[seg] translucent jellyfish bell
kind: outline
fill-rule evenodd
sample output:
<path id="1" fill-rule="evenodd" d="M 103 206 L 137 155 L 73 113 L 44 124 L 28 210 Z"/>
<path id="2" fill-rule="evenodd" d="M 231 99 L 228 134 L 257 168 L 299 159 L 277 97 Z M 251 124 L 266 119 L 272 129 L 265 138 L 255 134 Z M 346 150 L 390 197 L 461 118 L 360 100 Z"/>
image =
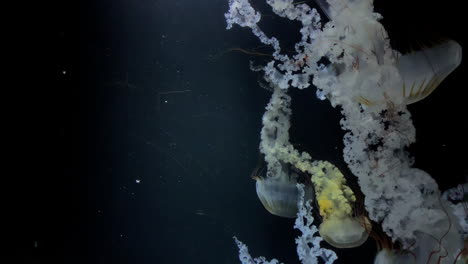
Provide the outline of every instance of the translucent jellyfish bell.
<path id="1" fill-rule="evenodd" d="M 346 180 L 339 169 L 329 162 L 325 161 L 317 161 L 312 170 L 312 176 L 311 180 L 314 185 L 316 193 L 316 197 L 323 220 L 319 228 L 319 232 L 322 238 L 331 245 L 338 248 L 352 248 L 362 245 L 367 239 L 371 230 L 371 222 L 364 216 L 353 217 L 353 213 L 352 204 L 357 200 L 353 192 L 346 184 Z"/>
<path id="2" fill-rule="evenodd" d="M 356 218 L 351 217 L 337 218 L 327 219 L 321 224 L 319 228 L 319 232 L 322 238 L 328 243 L 333 246 L 337 248 L 352 248 L 357 247 L 363 244 L 367 240 L 371 228 L 371 224 L 367 217 L 364 216 Z"/>
<path id="3" fill-rule="evenodd" d="M 380 91 L 375 94 L 369 94 L 369 91 L 358 98 L 359 102 L 365 105 L 370 106 L 376 105 L 384 103 L 389 99 L 393 102 L 398 103 L 402 103 L 407 105 L 415 103 L 422 100 L 431 94 L 447 76 L 451 73 L 460 65 L 462 57 L 462 47 L 456 41 L 448 40 L 428 48 L 406 54 L 398 57 L 395 66 L 401 79 L 400 83 L 384 86 L 383 94 Z"/>
<path id="4" fill-rule="evenodd" d="M 289 218 L 295 218 L 297 214 L 298 210 L 297 204 L 299 199 L 299 192 L 296 185 L 300 179 L 300 176 L 296 173 L 292 172 L 284 166 L 282 168 L 278 174 L 273 177 L 268 176 L 266 177 L 253 177 L 256 181 L 256 188 L 257 194 L 261 202 L 267 211 L 274 215 Z M 304 190 L 305 192 L 304 199 L 308 200 L 313 198 L 313 190 L 310 184 L 306 184 Z"/>
<path id="5" fill-rule="evenodd" d="M 398 60 L 397 67 L 403 80 L 402 94 L 405 99 L 405 104 L 410 104 L 421 100 L 430 95 L 444 79 L 460 65 L 462 57 L 462 47 L 456 42 L 451 39 L 433 47 L 424 49 L 420 51 L 414 52 L 401 56 Z"/>
<path id="6" fill-rule="evenodd" d="M 256 184 L 256 188 L 257 194 L 259 198 L 266 210 L 275 215 L 288 218 L 295 218 L 297 214 L 298 209 L 297 204 L 299 197 L 299 193 L 295 181 L 279 181 L 274 179 L 270 179 L 261 179 L 257 180 Z M 313 192 L 311 187 L 308 185 L 305 189 L 305 199 L 312 199 Z"/>

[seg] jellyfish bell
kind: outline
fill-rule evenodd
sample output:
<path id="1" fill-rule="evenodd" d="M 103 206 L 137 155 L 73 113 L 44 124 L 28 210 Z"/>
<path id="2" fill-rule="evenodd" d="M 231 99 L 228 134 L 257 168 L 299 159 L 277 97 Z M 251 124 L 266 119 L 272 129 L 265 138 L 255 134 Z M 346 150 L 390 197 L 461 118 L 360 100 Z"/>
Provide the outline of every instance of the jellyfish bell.
<path id="1" fill-rule="evenodd" d="M 325 219 L 322 223 L 319 228 L 319 232 L 322 238 L 328 243 L 333 246 L 337 248 L 352 248 L 357 247 L 363 244 L 367 240 L 371 228 L 371 224 L 367 217 L 363 216 L 358 217 L 349 217 L 337 218 Z"/>
<path id="2" fill-rule="evenodd" d="M 324 161 L 317 161 L 312 171 L 312 175 L 311 180 L 314 185 L 315 193 L 318 204 L 323 221 L 319 228 L 319 232 L 322 238 L 331 245 L 338 248 L 351 248 L 360 246 L 366 241 L 372 228 L 369 220 L 364 214 L 353 208 L 355 206 L 357 199 L 352 189 L 346 184 L 346 180 L 340 170 L 330 162 Z"/>
<path id="3" fill-rule="evenodd" d="M 382 90 L 374 94 L 367 93 L 357 97 L 358 102 L 369 107 L 382 104 L 390 99 L 394 103 L 407 105 L 415 103 L 424 99 L 428 96 L 439 86 L 442 81 L 460 65 L 462 57 L 462 48 L 459 43 L 453 40 L 447 40 L 431 47 L 408 53 L 400 56 L 396 59 L 395 66 L 396 72 L 388 71 L 388 79 L 396 79 L 390 77 L 393 75 L 399 75 L 399 83 L 390 82 L 386 85 L 382 85 Z"/>
<path id="4" fill-rule="evenodd" d="M 298 210 L 297 203 L 299 199 L 299 193 L 295 181 L 284 181 L 266 178 L 267 179 L 258 179 L 256 183 L 256 188 L 257 194 L 261 202 L 267 211 L 274 215 L 289 218 L 296 218 Z M 313 191 L 311 186 L 305 186 L 305 199 L 310 200 L 313 196 Z"/>
<path id="5" fill-rule="evenodd" d="M 296 218 L 298 210 L 298 202 L 300 198 L 299 191 L 297 187 L 297 183 L 305 183 L 304 192 L 304 200 L 309 200 L 313 199 L 313 189 L 310 183 L 303 182 L 306 177 L 301 177 L 301 173 L 297 173 L 290 169 L 286 166 L 282 166 L 278 173 L 278 175 L 262 177 L 257 175 L 253 177 L 256 181 L 256 191 L 259 199 L 267 211 L 274 215 L 287 218 Z"/>
<path id="6" fill-rule="evenodd" d="M 402 87 L 397 91 L 403 98 L 405 104 L 411 104 L 419 101 L 425 98 L 434 91 L 443 80 L 460 65 L 462 57 L 462 47 L 456 41 L 448 40 L 429 48 L 403 55 L 397 61 L 397 68 L 402 79 Z"/>

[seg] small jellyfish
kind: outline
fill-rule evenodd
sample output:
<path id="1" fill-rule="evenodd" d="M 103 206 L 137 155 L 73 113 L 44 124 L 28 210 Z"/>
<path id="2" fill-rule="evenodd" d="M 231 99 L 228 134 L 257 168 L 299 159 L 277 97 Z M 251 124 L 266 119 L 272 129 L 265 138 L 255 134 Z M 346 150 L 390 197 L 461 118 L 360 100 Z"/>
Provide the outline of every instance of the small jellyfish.
<path id="1" fill-rule="evenodd" d="M 261 202 L 267 211 L 274 215 L 289 218 L 295 218 L 297 214 L 298 210 L 297 204 L 300 197 L 296 184 L 301 183 L 305 184 L 304 191 L 304 197 L 305 201 L 313 199 L 313 190 L 310 181 L 306 182 L 308 177 L 302 177 L 303 174 L 295 171 L 283 163 L 280 170 L 276 173 L 275 177 L 261 177 L 262 170 L 257 168 L 252 174 L 252 178 L 256 180 L 256 188 L 257 194 Z"/>
<path id="2" fill-rule="evenodd" d="M 340 248 L 351 248 L 361 246 L 367 239 L 371 229 L 371 224 L 366 216 L 353 216 L 352 205 L 356 200 L 355 196 L 351 189 L 347 186 L 343 174 L 331 163 L 324 161 L 315 162 L 311 180 L 314 186 L 316 198 L 320 209 L 320 214 L 323 218 L 323 221 L 319 228 L 319 233 L 326 242 L 335 247 Z"/>
<path id="3" fill-rule="evenodd" d="M 355 217 L 349 216 L 344 217 L 338 217 L 324 218 L 323 222 L 319 228 L 319 232 L 323 239 L 328 243 L 333 246 L 337 248 L 352 248 L 357 247 L 363 244 L 367 239 L 371 228 L 371 224 L 367 217 L 363 216 Z"/>

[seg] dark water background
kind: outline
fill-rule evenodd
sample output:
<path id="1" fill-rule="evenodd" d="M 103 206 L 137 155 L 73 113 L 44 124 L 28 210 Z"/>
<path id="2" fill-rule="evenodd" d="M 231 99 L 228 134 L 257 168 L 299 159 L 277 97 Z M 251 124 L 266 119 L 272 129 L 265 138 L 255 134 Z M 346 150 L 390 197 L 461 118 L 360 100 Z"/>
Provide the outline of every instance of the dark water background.
<path id="1" fill-rule="evenodd" d="M 55 6 L 51 52 L 53 86 L 42 95 L 44 108 L 32 112 L 28 122 L 38 130 L 34 133 L 26 133 L 33 144 L 29 152 L 35 161 L 27 165 L 42 173 L 16 179 L 19 195 L 26 199 L 15 200 L 12 248 L 9 252 L 17 261 L 9 263 L 239 263 L 233 235 L 248 245 L 253 256 L 274 257 L 285 263 L 297 263 L 294 240 L 298 233 L 292 229 L 294 221 L 273 216 L 265 211 L 256 196 L 254 182 L 249 176 L 257 163 L 261 117 L 271 94 L 256 83 L 262 76 L 249 70 L 248 62 L 265 63 L 265 58 L 228 50 L 234 48 L 255 49 L 261 45 L 247 29 L 235 28 L 227 32 L 223 15 L 228 7 L 225 0 L 160 0 L 98 0 L 62 3 Z M 466 173 L 467 153 L 466 67 L 463 63 L 429 98 L 409 107 L 417 130 L 417 143 L 410 148 L 416 159 L 415 166 L 426 170 L 436 179 L 443 190 L 462 182 Z M 459 1 L 381 1 L 376 2 L 377 10 L 385 16 L 383 22 L 396 48 L 404 50 L 414 49 L 444 37 L 454 39 L 466 47 L 463 9 Z M 315 90 L 310 88 L 303 91 L 292 90 L 293 104 L 291 141 L 314 157 L 330 161 L 346 172 L 341 152 L 343 131 L 339 127 L 340 111 L 315 98 Z M 273 16 L 263 1 L 252 1 L 254 6 L 265 13 L 261 25 L 268 34 L 275 34 L 289 49 L 298 39 L 297 24 Z M 370 240 L 358 249 L 337 251 L 340 263 L 372 263 L 376 245 Z M 348 172 L 348 181 L 356 181 Z"/>

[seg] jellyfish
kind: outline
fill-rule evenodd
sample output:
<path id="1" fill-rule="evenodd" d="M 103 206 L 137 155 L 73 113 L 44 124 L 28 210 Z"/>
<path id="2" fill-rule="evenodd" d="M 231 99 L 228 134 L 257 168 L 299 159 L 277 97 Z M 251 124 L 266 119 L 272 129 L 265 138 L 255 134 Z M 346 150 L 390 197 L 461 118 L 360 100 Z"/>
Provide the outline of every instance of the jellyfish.
<path id="1" fill-rule="evenodd" d="M 353 216 L 352 205 L 356 200 L 354 193 L 346 184 L 346 180 L 340 170 L 330 163 L 325 161 L 318 161 L 314 166 L 311 180 L 315 189 L 317 202 L 320 210 L 320 215 L 324 218 L 319 228 L 319 232 L 323 239 L 331 245 L 338 248 L 351 248 L 360 246 L 367 240 L 371 228 L 371 224 L 368 218 L 363 215 L 357 216 Z"/>
<path id="2" fill-rule="evenodd" d="M 252 175 L 256 182 L 256 191 L 259 199 L 267 211 L 278 216 L 290 218 L 295 218 L 298 211 L 298 204 L 299 194 L 296 185 L 300 183 L 304 184 L 305 200 L 311 200 L 313 197 L 313 190 L 309 179 L 298 166 L 304 163 L 310 163 L 311 157 L 306 153 L 299 153 L 289 141 L 289 135 L 288 130 L 290 125 L 289 120 L 291 112 L 290 107 L 290 103 L 291 99 L 285 91 L 276 86 L 273 90 L 273 93 L 262 120 L 263 126 L 261 133 L 261 137 L 260 150 L 267 165 L 267 170 L 266 175 L 262 175 L 261 170 L 256 169 Z"/>
<path id="3" fill-rule="evenodd" d="M 296 218 L 298 210 L 299 192 L 297 186 L 298 183 L 307 183 L 307 178 L 302 174 L 292 169 L 287 164 L 281 163 L 281 168 L 275 177 L 263 177 L 255 173 L 251 176 L 256 180 L 256 189 L 257 195 L 262 204 L 269 213 L 286 218 Z M 313 190 L 309 181 L 304 188 L 304 200 L 313 200 Z"/>
<path id="4" fill-rule="evenodd" d="M 320 213 L 324 219 L 319 231 L 325 241 L 338 248 L 346 248 L 359 246 L 367 240 L 370 227 L 370 221 L 364 216 L 353 217 L 351 205 L 356 199 L 351 189 L 345 185 L 345 180 L 343 175 L 335 166 L 328 162 L 314 159 L 306 152 L 299 152 L 289 141 L 290 116 L 291 112 L 290 105 L 291 99 L 285 90 L 273 85 L 273 93 L 262 120 L 262 125 L 260 149 L 267 164 L 267 170 L 266 177 L 258 176 L 259 172 L 255 174 L 257 195 L 267 211 L 275 215 L 292 218 L 296 217 L 298 196 L 296 185 L 298 182 L 305 183 L 305 200 L 313 199 L 313 189 L 309 182 L 312 182 L 315 188 L 315 193 L 320 209 Z M 311 175 L 311 181 L 304 180 L 304 175 Z"/>
<path id="5" fill-rule="evenodd" d="M 370 99 L 366 96 L 362 95 L 357 98 L 359 102 L 367 106 L 372 106 L 389 100 L 397 104 L 403 104 L 407 105 L 415 103 L 422 100 L 431 94 L 447 76 L 451 73 L 460 65 L 462 57 L 462 48 L 455 40 L 446 40 L 434 46 L 399 56 L 397 56 L 395 66 L 402 80 L 398 83 L 387 87 L 382 93 L 385 100 L 380 99 Z"/>
<path id="6" fill-rule="evenodd" d="M 229 0 L 229 11 L 225 14 L 228 30 L 235 24 L 249 28 L 260 42 L 273 48 L 272 60 L 265 65 L 253 68 L 264 73 L 263 78 L 274 90 L 262 120 L 260 151 L 264 155 L 267 166 L 266 176 L 257 181 L 260 200 L 269 197 L 266 208 L 285 208 L 277 201 L 294 200 L 294 191 L 284 186 L 291 185 L 301 177 L 295 176 L 297 170 L 310 176 L 315 195 L 323 220 L 319 228 L 320 235 L 332 246 L 345 248 L 359 246 L 369 237 L 371 219 L 392 242 L 381 245 L 398 244 L 401 250 L 411 251 L 419 257 L 418 262 L 427 257 L 427 263 L 459 261 L 465 254 L 461 227 L 452 217 L 454 209 L 440 201 L 440 192 L 437 184 L 431 176 L 423 170 L 413 167 L 414 159 L 408 152 L 408 146 L 416 141 L 415 130 L 407 105 L 418 102 L 431 94 L 442 81 L 460 65 L 462 54 L 461 46 L 453 40 L 445 41 L 432 47 L 402 55 L 391 47 L 389 36 L 380 21 L 383 17 L 374 11 L 373 0 L 316 0 L 330 21 L 323 23 L 317 10 L 302 2 L 295 3 L 291 0 L 266 0 L 276 15 L 299 22 L 301 38 L 295 45 L 295 54 L 282 52 L 279 40 L 264 33 L 258 23 L 262 17 L 250 4 L 248 0 Z M 296 150 L 289 141 L 290 98 L 287 93 L 292 88 L 304 89 L 314 85 L 319 99 L 328 99 L 332 107 L 338 107 L 343 117 L 339 123 L 345 132 L 343 158 L 351 172 L 358 180 L 359 186 L 365 197 L 366 216 L 353 213 L 354 193 L 346 186 L 343 174 L 330 163 L 312 158 L 308 153 Z M 394 258 L 392 254 L 401 254 L 390 247 L 390 251 L 385 248 L 379 259 L 394 259 L 394 261 L 377 263 L 403 263 L 407 261 L 407 256 Z M 273 209 L 290 215 L 293 210 Z M 276 207 L 272 205 L 276 195 Z"/>

